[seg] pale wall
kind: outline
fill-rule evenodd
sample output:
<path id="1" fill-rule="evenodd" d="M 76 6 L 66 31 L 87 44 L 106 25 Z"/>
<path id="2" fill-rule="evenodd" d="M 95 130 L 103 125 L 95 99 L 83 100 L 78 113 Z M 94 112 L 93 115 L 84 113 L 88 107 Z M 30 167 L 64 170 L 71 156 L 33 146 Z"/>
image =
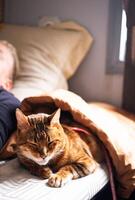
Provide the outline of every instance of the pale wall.
<path id="1" fill-rule="evenodd" d="M 53 16 L 57 16 L 63 19 L 72 19 L 76 20 L 85 26 L 90 31 L 94 38 L 94 42 L 92 48 L 84 62 L 81 65 L 77 71 L 76 75 L 69 81 L 70 89 L 81 95 L 84 98 L 89 101 L 96 101 L 94 100 L 110 102 L 117 105 L 121 105 L 123 76 L 121 75 L 106 75 L 105 71 L 106 67 L 107 43 L 108 24 L 109 8 L 109 0 L 6 0 L 6 21 L 12 23 L 23 24 L 36 25 L 38 20 L 42 16 L 46 15 Z"/>

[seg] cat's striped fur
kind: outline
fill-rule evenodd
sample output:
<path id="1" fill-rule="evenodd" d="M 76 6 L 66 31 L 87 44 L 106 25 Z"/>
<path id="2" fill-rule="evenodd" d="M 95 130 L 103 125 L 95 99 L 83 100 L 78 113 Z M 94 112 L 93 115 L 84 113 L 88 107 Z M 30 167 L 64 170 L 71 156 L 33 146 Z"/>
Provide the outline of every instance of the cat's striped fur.
<path id="1" fill-rule="evenodd" d="M 85 176 L 93 172 L 96 168 L 99 162 L 103 161 L 102 149 L 101 145 L 95 136 L 91 133 L 88 135 L 77 132 L 73 130 L 69 126 L 63 125 L 59 122 L 60 114 L 60 109 L 51 115 L 44 114 L 42 113 L 26 116 L 17 108 L 16 115 L 18 127 L 17 140 L 17 147 L 16 149 L 18 157 L 21 163 L 25 166 L 34 174 L 43 178 L 48 178 L 48 184 L 53 187 L 61 187 L 70 180 Z"/>

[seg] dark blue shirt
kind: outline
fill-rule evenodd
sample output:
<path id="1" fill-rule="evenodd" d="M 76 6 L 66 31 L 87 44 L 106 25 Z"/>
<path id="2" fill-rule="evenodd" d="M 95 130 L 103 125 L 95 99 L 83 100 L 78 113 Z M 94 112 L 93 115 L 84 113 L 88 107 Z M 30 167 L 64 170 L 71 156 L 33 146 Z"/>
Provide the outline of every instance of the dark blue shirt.
<path id="1" fill-rule="evenodd" d="M 0 88 L 0 149 L 2 148 L 11 134 L 12 132 L 16 130 L 16 121 L 15 112 L 16 108 L 20 106 L 20 101 L 11 93 L 7 91 L 1 87 Z"/>

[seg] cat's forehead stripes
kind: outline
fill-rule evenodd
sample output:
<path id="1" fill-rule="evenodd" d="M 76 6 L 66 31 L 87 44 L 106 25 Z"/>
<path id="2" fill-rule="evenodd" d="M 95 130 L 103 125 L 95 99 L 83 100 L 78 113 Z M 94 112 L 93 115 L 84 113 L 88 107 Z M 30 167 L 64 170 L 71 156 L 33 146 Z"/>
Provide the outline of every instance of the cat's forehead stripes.
<path id="1" fill-rule="evenodd" d="M 39 121 L 35 124 L 36 131 L 37 130 L 39 132 L 41 132 L 45 130 L 45 124 L 43 122 Z"/>
<path id="2" fill-rule="evenodd" d="M 28 116 L 28 120 L 29 124 L 34 126 L 35 122 L 35 118 Z"/>
<path id="3" fill-rule="evenodd" d="M 47 122 L 47 119 L 48 115 L 46 114 L 40 114 L 36 115 L 30 115 L 28 116 L 28 120 L 29 124 L 35 126 L 37 124 L 43 124 Z"/>
<path id="4" fill-rule="evenodd" d="M 47 121 L 47 117 L 44 115 L 35 115 L 37 116 L 33 115 L 29 115 L 31 116 L 28 116 L 28 121 L 30 125 L 31 126 L 35 128 L 33 130 L 35 133 L 36 138 L 40 138 L 43 133 L 44 137 L 45 137 L 45 136 L 47 132 L 46 133 L 47 128 L 46 125 Z"/>
<path id="5" fill-rule="evenodd" d="M 38 142 L 42 140 L 43 142 L 43 140 L 47 142 L 47 143 L 50 142 L 50 136 L 48 131 L 48 127 L 50 120 L 48 117 L 50 117 L 50 115 L 42 113 L 38 113 L 40 114 L 36 114 L 28 115 L 27 118 L 30 126 L 33 127 L 32 132 L 31 132 L 33 136 L 34 137 L 30 137 L 33 138 L 34 142 Z"/>
<path id="6" fill-rule="evenodd" d="M 30 125 L 31 126 L 35 128 L 37 132 L 41 132 L 45 130 L 45 121 L 44 117 L 40 117 L 36 118 L 32 116 L 33 117 L 28 116 L 28 121 Z"/>

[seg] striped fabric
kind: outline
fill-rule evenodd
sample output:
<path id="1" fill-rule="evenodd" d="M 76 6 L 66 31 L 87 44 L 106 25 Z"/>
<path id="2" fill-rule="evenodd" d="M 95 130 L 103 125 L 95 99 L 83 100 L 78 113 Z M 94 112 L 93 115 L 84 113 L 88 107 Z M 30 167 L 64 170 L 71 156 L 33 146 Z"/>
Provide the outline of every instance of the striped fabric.
<path id="1" fill-rule="evenodd" d="M 27 171 L 18 163 L 17 159 L 13 159 L 13 160 L 6 162 L 1 162 L 0 165 L 0 200 L 25 200 L 23 199 L 32 200 L 53 200 L 57 199 L 62 200 L 66 198 L 66 199 L 75 200 L 86 200 L 90 199 L 99 191 L 105 186 L 108 181 L 108 177 L 107 170 L 105 165 L 100 166 L 94 173 L 83 178 L 78 179 L 72 181 L 63 187 L 61 188 L 52 188 L 46 185 L 47 180 L 42 180 L 32 175 Z"/>

